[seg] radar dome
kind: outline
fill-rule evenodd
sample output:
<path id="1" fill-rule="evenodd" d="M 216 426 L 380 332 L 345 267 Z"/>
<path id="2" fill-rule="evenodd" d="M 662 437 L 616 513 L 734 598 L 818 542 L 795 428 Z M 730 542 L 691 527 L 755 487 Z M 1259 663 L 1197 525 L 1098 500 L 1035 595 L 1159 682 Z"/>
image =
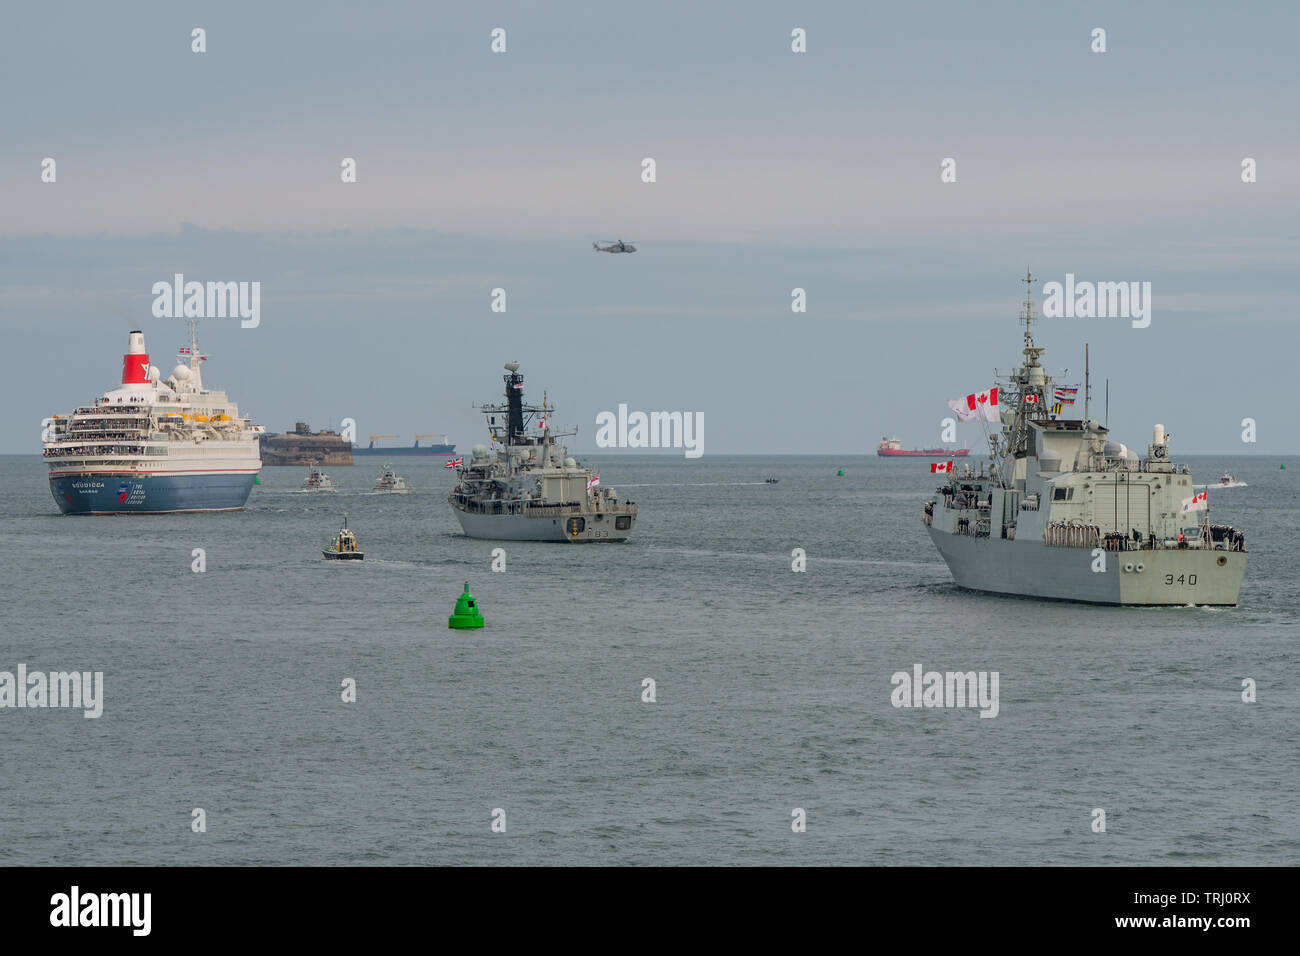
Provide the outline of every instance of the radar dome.
<path id="1" fill-rule="evenodd" d="M 566 457 L 564 460 L 564 467 L 568 469 L 573 469 L 577 467 L 577 464 L 575 459 L 571 457 Z"/>
<path id="2" fill-rule="evenodd" d="M 191 369 L 186 365 L 182 364 L 178 364 L 174 370 L 171 377 L 179 381 L 188 381 L 192 375 Z"/>
<path id="3" fill-rule="evenodd" d="M 158 383 L 161 378 L 161 373 L 157 366 L 150 365 L 148 372 L 148 377 L 151 382 Z"/>
<path id="4" fill-rule="evenodd" d="M 472 457 L 475 459 L 481 459 L 487 457 L 487 447 L 481 444 L 475 444 L 472 449 Z"/>

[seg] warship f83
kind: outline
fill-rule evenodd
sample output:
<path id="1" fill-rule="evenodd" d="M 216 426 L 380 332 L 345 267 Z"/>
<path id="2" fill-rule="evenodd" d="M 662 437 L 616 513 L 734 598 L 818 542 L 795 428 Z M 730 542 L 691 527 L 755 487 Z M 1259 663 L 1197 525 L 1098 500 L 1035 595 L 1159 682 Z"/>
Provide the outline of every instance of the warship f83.
<path id="1" fill-rule="evenodd" d="M 1047 412 L 1056 393 L 1039 360 L 1045 350 L 1033 344 L 1032 275 L 1026 275 L 1023 364 L 1004 378 L 996 396 L 1002 432 L 989 435 L 990 461 L 975 474 L 968 463 L 960 477 L 949 463 L 948 481 L 924 507 L 922 520 L 958 586 L 986 592 L 1113 605 L 1236 605 L 1247 559 L 1244 535 L 1230 526 L 1210 523 L 1207 493 L 1195 491 L 1187 466 L 1177 467 L 1170 457 L 1170 437 L 1158 423 L 1144 458 L 1108 438 L 1108 428 L 1089 418 L 1086 374 L 1083 419 L 1067 420 Z"/>
<path id="2" fill-rule="evenodd" d="M 459 481 L 448 498 L 466 535 L 476 538 L 511 540 L 589 542 L 627 540 L 639 512 L 636 503 L 619 501 L 616 491 L 600 486 L 600 476 L 578 465 L 556 438 L 576 434 L 576 429 L 556 431 L 549 424 L 554 408 L 544 399 L 541 406 L 523 404 L 523 379 L 516 361 L 505 364 L 505 404 L 481 406 L 495 448 L 491 451 L 484 445 L 475 445 L 469 461 L 458 468 Z"/>

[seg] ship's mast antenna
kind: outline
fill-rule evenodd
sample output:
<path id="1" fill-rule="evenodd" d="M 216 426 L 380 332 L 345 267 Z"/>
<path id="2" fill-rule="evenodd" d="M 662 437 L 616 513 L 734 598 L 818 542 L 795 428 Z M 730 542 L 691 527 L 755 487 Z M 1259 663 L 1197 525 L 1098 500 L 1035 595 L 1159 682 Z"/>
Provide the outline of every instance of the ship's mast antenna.
<path id="1" fill-rule="evenodd" d="M 197 323 L 196 319 L 189 319 L 190 340 L 189 353 L 189 365 L 193 373 L 191 381 L 195 393 L 203 391 L 200 363 L 201 359 L 197 346 Z"/>
<path id="2" fill-rule="evenodd" d="M 1038 318 L 1034 310 L 1032 287 L 1036 280 L 1027 268 L 1026 276 L 1022 281 L 1027 285 L 1026 298 L 1022 318 L 1025 324 L 1025 344 L 1024 353 L 1026 357 L 1025 368 L 1038 366 L 1038 358 L 1045 350 L 1034 345 L 1032 334 L 1032 323 Z"/>
<path id="3" fill-rule="evenodd" d="M 1090 378 L 1090 367 L 1089 344 L 1085 342 L 1085 399 L 1084 420 L 1085 426 L 1089 419 Z"/>
<path id="4" fill-rule="evenodd" d="M 1032 294 L 1032 284 L 1036 281 L 1027 267 L 1026 277 L 1023 281 L 1027 287 L 1025 306 L 1025 311 L 1022 317 L 1025 322 L 1025 338 L 1027 347 L 1032 347 L 1032 334 L 1031 327 L 1034 317 L 1033 313 Z"/>

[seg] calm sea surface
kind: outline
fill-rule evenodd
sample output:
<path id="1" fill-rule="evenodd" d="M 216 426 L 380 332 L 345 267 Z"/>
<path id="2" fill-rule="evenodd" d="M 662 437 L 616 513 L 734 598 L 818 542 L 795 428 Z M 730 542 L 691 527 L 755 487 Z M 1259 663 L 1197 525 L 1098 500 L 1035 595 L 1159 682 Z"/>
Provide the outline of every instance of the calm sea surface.
<path id="1" fill-rule="evenodd" d="M 5 535 L 0 669 L 104 671 L 104 714 L 94 721 L 73 710 L 0 710 L 0 864 L 1107 864 L 1295 864 L 1300 858 L 1299 458 L 1186 458 L 1199 482 L 1230 470 L 1249 487 L 1210 492 L 1214 520 L 1244 529 L 1251 554 L 1238 609 L 1117 609 L 984 596 L 957 590 L 920 524 L 921 504 L 935 486 L 923 463 L 860 457 L 601 457 L 602 482 L 642 505 L 634 539 L 625 545 L 505 544 L 507 571 L 490 571 L 494 543 L 464 538 L 444 498 L 454 479 L 438 459 L 397 461 L 414 490 L 408 497 L 370 494 L 382 461 L 328 469 L 342 487 L 335 496 L 299 492 L 305 468 L 268 468 L 241 514 L 110 517 L 60 517 L 37 456 L 0 457 Z M 924 669 L 1000 672 L 1000 713 L 891 707 L 891 673 Z M 319 552 L 346 512 L 367 556 L 362 563 L 326 563 Z M 449 631 L 445 621 L 467 579 L 488 620 L 482 632 Z M 807 550 L 807 573 L 791 573 L 793 548 Z M 1258 682 L 1258 702 L 1241 702 L 1243 678 Z M 807 833 L 791 832 L 792 809 L 807 811 Z M 191 832 L 192 809 L 206 810 L 207 833 Z M 207 571 L 191 572 L 192 549 L 206 549 Z M 1093 808 L 1106 810 L 1106 833 L 1091 833 Z M 643 678 L 656 681 L 656 703 L 641 702 Z M 341 701 L 343 679 L 356 680 L 357 702 Z M 505 810 L 506 833 L 491 832 L 494 808 Z"/>

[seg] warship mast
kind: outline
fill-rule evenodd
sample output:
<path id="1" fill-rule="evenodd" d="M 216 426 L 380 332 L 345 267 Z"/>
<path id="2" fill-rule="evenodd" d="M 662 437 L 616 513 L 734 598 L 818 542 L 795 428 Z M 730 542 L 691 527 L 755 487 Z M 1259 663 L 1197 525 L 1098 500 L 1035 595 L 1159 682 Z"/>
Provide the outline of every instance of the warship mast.
<path id="1" fill-rule="evenodd" d="M 1046 349 L 1033 345 L 1032 324 L 1037 318 L 1034 307 L 1032 293 L 1033 283 L 1037 281 L 1027 269 L 1026 277 L 1022 280 L 1026 285 L 1026 297 L 1021 318 L 1025 325 L 1023 353 L 1025 357 L 1023 367 L 1012 377 L 1019 393 L 1014 421 L 1009 431 L 1007 454 L 1020 458 L 1028 452 L 1029 429 L 1028 424 L 1030 402 L 1026 400 L 1030 394 L 1036 394 L 1038 398 L 1037 406 L 1042 413 L 1042 387 L 1046 379 L 1038 360 Z"/>

